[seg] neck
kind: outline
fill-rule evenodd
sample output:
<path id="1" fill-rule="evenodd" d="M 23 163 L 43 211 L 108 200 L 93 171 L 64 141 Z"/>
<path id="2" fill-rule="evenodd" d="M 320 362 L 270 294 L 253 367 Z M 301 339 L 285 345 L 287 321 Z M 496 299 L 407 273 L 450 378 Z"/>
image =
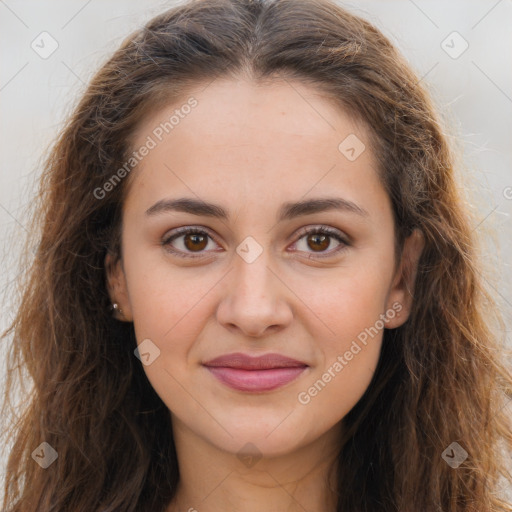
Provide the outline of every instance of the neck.
<path id="1" fill-rule="evenodd" d="M 243 455 L 231 453 L 213 445 L 203 438 L 196 435 L 173 416 L 173 433 L 177 452 L 180 475 L 180 481 L 175 497 L 165 512 L 223 512 L 227 511 L 256 512 L 263 510 L 274 512 L 336 512 L 336 484 L 330 477 L 329 471 L 335 463 L 341 436 L 341 423 L 310 443 L 299 447 L 291 453 L 269 457 L 259 453 Z"/>

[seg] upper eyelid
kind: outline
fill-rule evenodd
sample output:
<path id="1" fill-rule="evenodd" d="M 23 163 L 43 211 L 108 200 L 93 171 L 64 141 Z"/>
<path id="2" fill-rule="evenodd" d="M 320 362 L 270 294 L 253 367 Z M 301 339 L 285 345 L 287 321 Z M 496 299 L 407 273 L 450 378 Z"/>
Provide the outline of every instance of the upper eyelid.
<path id="1" fill-rule="evenodd" d="M 294 234 L 289 237 L 298 239 L 294 243 L 311 232 L 317 230 L 334 231 L 331 233 L 327 233 L 327 236 L 335 238 L 338 236 L 343 244 L 347 245 L 351 245 L 352 243 L 351 237 L 337 228 L 323 224 L 313 224 L 304 226 L 294 231 Z M 203 232 L 209 236 L 218 245 L 220 245 L 216 237 L 210 229 L 204 226 L 194 225 L 187 225 L 175 228 L 173 233 L 170 235 L 164 235 L 163 239 L 164 243 L 167 243 L 187 234 L 194 231 Z"/>
<path id="2" fill-rule="evenodd" d="M 179 236 L 183 236 L 194 230 L 205 233 L 209 236 L 218 244 L 217 238 L 210 229 L 203 226 L 189 225 L 191 226 L 184 226 L 176 228 L 172 230 L 172 234 L 165 234 L 163 237 L 164 241 L 173 238 L 178 238 Z"/>

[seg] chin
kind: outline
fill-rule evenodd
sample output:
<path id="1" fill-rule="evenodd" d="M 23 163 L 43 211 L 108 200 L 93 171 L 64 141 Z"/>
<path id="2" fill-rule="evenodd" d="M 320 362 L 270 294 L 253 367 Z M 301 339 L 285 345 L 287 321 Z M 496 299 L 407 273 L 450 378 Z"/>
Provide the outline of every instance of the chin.
<path id="1" fill-rule="evenodd" d="M 285 455 L 314 440 L 316 433 L 305 430 L 306 425 L 298 426 L 289 421 L 293 414 L 288 417 L 284 415 L 276 420 L 273 416 L 271 421 L 262 422 L 261 417 L 252 419 L 248 417 L 243 423 L 224 424 L 231 437 L 227 434 L 216 438 L 211 438 L 212 429 L 208 430 L 211 443 L 226 451 L 239 455 L 245 450 L 257 452 L 257 455 L 268 457 L 276 457 Z"/>

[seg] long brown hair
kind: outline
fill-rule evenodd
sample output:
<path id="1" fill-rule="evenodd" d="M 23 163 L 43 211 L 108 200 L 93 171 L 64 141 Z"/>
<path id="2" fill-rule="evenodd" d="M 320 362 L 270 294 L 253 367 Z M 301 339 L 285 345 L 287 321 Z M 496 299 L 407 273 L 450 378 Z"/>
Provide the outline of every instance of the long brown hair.
<path id="1" fill-rule="evenodd" d="M 191 86 L 221 77 L 244 74 L 255 80 L 268 80 L 277 75 L 314 84 L 347 112 L 364 122 L 372 133 L 371 147 L 380 164 L 380 177 L 392 201 L 398 248 L 414 227 L 424 232 L 425 247 L 419 263 L 413 309 L 407 322 L 399 328 L 385 331 L 380 359 L 370 387 L 344 420 L 348 437 L 341 445 L 335 470 L 339 512 L 402 511 L 491 512 L 512 510 L 498 492 L 500 483 L 512 482 L 505 466 L 512 447 L 511 422 L 503 409 L 512 394 L 512 377 L 502 360 L 506 350 L 498 338 L 502 321 L 496 304 L 484 285 L 471 214 L 457 186 L 453 158 L 432 103 L 419 80 L 386 37 L 366 21 L 325 0 L 193 0 L 166 11 L 129 36 L 93 78 L 50 152 L 41 180 L 24 258 L 17 315 L 2 337 L 10 336 L 5 412 L 13 405 L 16 379 L 32 381 L 33 387 L 7 432 L 11 444 L 2 511 L 7 512 L 162 512 L 176 493 L 179 474 L 168 409 L 151 386 L 133 350 L 137 346 L 132 323 L 116 321 L 109 312 L 104 259 L 108 250 L 119 258 L 121 208 L 126 191 L 126 178 L 99 198 L 93 191 L 103 186 L 130 156 L 130 137 L 144 116 L 156 108 L 184 97 Z M 45 441 L 59 454 L 49 469 L 41 469 L 31 455 Z M 457 468 L 449 465 L 443 455 L 453 449 L 468 456 Z M 35 259 L 29 250 L 36 240 Z"/>

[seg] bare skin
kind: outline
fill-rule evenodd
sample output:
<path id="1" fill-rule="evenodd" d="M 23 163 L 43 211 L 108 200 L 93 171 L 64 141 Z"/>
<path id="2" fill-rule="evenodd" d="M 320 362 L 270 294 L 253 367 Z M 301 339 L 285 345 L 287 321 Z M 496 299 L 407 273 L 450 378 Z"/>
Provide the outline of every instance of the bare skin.
<path id="1" fill-rule="evenodd" d="M 122 258 L 109 273 L 109 296 L 120 305 L 123 321 L 133 321 L 138 342 L 148 339 L 161 351 L 151 364 L 143 366 L 149 380 L 170 411 L 180 470 L 180 486 L 167 512 L 284 511 L 326 512 L 335 509 L 334 494 L 326 488 L 327 473 L 339 450 L 343 419 L 365 392 L 375 372 L 382 344 L 382 328 L 348 355 L 355 340 L 388 312 L 386 328 L 400 327 L 409 317 L 417 262 L 424 244 L 419 231 L 407 238 L 400 267 L 394 265 L 394 225 L 390 201 L 378 177 L 366 130 L 309 85 L 282 80 L 259 86 L 248 80 L 218 80 L 191 93 L 198 105 L 146 155 L 133 172 L 123 211 Z M 236 390 L 221 382 L 201 363 L 232 351 L 255 355 L 277 352 L 309 365 L 296 379 L 276 389 L 259 393 Z M 144 212 L 161 199 L 187 197 L 217 204 L 228 212 L 227 220 L 177 211 L 164 211 L 150 216 Z M 354 202 L 365 214 L 345 209 L 330 209 L 277 221 L 282 203 L 328 197 Z M 139 148 L 158 125 L 181 106 L 173 103 L 153 114 L 138 127 L 132 146 Z M 353 162 L 337 146 L 352 133 L 367 147 Z M 345 241 L 306 234 L 301 228 L 330 227 Z M 182 234 L 168 242 L 177 227 L 200 227 L 204 236 Z M 261 252 L 251 263 L 242 257 L 239 247 Z M 325 385 L 311 392 L 315 382 L 323 379 Z"/>

